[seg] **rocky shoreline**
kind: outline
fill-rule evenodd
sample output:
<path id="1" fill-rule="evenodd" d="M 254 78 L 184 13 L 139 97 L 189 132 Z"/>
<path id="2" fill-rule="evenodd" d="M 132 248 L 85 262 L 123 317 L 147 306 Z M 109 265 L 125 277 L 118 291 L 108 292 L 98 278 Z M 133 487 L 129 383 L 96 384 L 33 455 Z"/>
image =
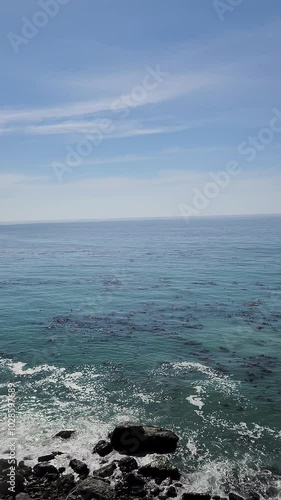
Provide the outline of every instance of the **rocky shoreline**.
<path id="1" fill-rule="evenodd" d="M 38 458 L 38 462 L 33 468 L 27 465 L 22 461 L 15 466 L 6 459 L 0 459 L 0 500 L 58 500 L 140 500 L 166 500 L 170 498 L 178 498 L 182 500 L 259 500 L 265 498 L 254 492 L 243 494 L 244 492 L 226 491 L 224 496 L 187 491 L 181 481 L 182 472 L 169 461 L 167 456 L 176 451 L 179 439 L 175 433 L 169 430 L 153 426 L 144 426 L 133 424 L 121 424 L 116 427 L 106 440 L 99 441 L 93 448 L 93 453 L 103 458 L 103 465 L 91 474 L 88 466 L 85 462 L 75 459 L 66 458 L 66 466 L 71 468 L 74 473 L 66 473 L 66 467 L 57 468 L 51 463 L 59 455 L 64 455 L 60 450 Z M 76 431 L 70 430 L 65 430 L 58 433 L 55 437 L 62 441 L 70 439 Z M 151 455 L 159 455 L 145 464 L 139 464 L 138 458 Z M 123 456 L 118 460 L 111 458 L 114 451 Z"/>

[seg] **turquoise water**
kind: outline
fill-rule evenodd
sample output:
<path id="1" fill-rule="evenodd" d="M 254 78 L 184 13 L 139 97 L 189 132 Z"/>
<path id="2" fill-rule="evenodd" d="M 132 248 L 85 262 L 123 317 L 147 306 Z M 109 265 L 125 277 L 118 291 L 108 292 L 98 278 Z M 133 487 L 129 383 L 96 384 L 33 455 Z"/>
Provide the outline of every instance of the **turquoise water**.
<path id="1" fill-rule="evenodd" d="M 174 429 L 181 437 L 181 444 L 175 459 L 187 473 L 193 489 L 221 491 L 227 483 L 245 490 L 254 486 L 266 496 L 276 498 L 276 491 L 267 492 L 270 470 L 281 467 L 281 228 L 281 217 L 194 219 L 187 224 L 184 220 L 167 220 L 40 224 L 0 226 L 1 360 L 1 455 L 5 454 L 8 443 L 6 417 L 7 382 L 15 382 L 17 389 L 17 445 L 19 459 L 28 455 L 31 461 L 55 444 L 53 436 L 56 431 L 72 427 L 78 430 L 76 438 L 64 446 L 67 452 L 94 462 L 90 447 L 117 422 L 126 419 L 158 424 Z"/>

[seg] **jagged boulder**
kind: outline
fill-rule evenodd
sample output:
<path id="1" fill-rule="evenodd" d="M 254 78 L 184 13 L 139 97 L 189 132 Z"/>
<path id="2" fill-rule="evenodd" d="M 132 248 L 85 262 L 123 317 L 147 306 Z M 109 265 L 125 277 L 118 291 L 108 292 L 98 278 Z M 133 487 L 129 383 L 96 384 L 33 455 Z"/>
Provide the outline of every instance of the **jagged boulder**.
<path id="1" fill-rule="evenodd" d="M 128 472 L 130 472 L 138 468 L 138 464 L 136 460 L 132 457 L 125 457 L 121 459 L 118 464 L 119 468 L 123 473 Z"/>
<path id="2" fill-rule="evenodd" d="M 112 445 L 108 442 L 104 440 L 100 440 L 94 447 L 93 449 L 93 453 L 96 453 L 102 457 L 104 457 L 113 451 Z"/>
<path id="3" fill-rule="evenodd" d="M 169 453 L 173 453 L 176 449 L 179 438 L 175 433 L 169 430 L 153 426 L 145 426 L 130 424 L 120 424 L 115 428 L 110 437 L 112 448 L 123 454 L 132 455 L 138 455 L 152 453 L 164 454 Z"/>
<path id="4" fill-rule="evenodd" d="M 144 477 L 162 481 L 168 478 L 174 480 L 178 481 L 181 475 L 179 470 L 175 467 L 170 464 L 169 461 L 161 459 L 157 459 L 152 462 L 139 468 L 139 473 Z"/>
<path id="5" fill-rule="evenodd" d="M 87 464 L 81 461 L 76 459 L 72 459 L 69 463 L 69 466 L 80 476 L 87 476 L 89 473 L 90 472 L 88 467 Z"/>
<path id="6" fill-rule="evenodd" d="M 45 474 L 53 474 L 58 476 L 60 474 L 59 473 L 56 467 L 52 465 L 47 462 L 42 462 L 44 463 L 39 463 L 35 465 L 33 469 L 34 475 L 38 477 L 43 477 L 47 475 Z"/>
<path id="7" fill-rule="evenodd" d="M 67 498 L 67 500 L 93 500 L 91 499 L 100 500 L 115 500 L 115 495 L 114 491 L 109 484 L 105 479 L 99 477 L 93 476 L 86 479 L 80 482 L 72 491 Z"/>
<path id="8" fill-rule="evenodd" d="M 103 478 L 112 476 L 117 467 L 116 466 L 116 465 L 113 461 L 112 463 L 104 466 L 99 469 L 94 471 L 94 475 L 97 476 L 101 477 Z"/>

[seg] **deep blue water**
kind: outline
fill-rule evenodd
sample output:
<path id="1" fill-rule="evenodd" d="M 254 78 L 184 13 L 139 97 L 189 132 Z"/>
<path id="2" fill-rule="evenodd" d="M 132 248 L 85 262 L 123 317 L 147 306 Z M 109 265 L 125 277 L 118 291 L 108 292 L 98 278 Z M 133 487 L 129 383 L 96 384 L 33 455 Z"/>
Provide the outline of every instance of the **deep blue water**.
<path id="1" fill-rule="evenodd" d="M 8 380 L 17 384 L 17 438 L 19 459 L 27 455 L 33 460 L 41 449 L 50 451 L 55 431 L 71 427 L 78 429 L 76 439 L 65 445 L 68 453 L 80 454 L 82 458 L 91 459 L 91 445 L 118 421 L 126 419 L 158 424 L 174 429 L 181 437 L 181 445 L 175 459 L 189 475 L 193 489 L 220 491 L 226 481 L 245 490 L 253 484 L 267 497 L 277 497 L 276 491 L 266 492 L 270 472 L 264 471 L 281 465 L 281 217 L 193 219 L 188 225 L 184 220 L 167 220 L 39 224 L 0 226 L 1 362 L 1 455 L 5 454 L 7 446 L 6 405 Z"/>

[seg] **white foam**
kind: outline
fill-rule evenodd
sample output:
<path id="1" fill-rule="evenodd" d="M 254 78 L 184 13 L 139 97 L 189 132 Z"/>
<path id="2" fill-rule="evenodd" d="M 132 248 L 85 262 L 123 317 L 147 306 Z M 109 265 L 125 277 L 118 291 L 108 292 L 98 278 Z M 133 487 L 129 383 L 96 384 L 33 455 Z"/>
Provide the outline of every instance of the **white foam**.
<path id="1" fill-rule="evenodd" d="M 196 371 L 207 376 L 207 380 L 203 381 L 200 381 L 200 388 L 201 392 L 207 388 L 210 385 L 215 389 L 233 397 L 238 391 L 239 382 L 234 382 L 229 376 L 221 374 L 215 370 L 207 366 L 197 362 L 192 362 L 184 361 L 172 364 L 175 370 L 182 370 L 184 369 Z"/>
<path id="2" fill-rule="evenodd" d="M 195 395 L 192 395 L 186 398 L 192 405 L 193 405 L 199 408 L 200 411 L 203 408 L 204 404 L 201 398 Z"/>
<path id="3" fill-rule="evenodd" d="M 32 375 L 37 374 L 41 372 L 47 371 L 48 372 L 57 371 L 58 367 L 46 364 L 33 367 L 34 368 L 25 368 L 27 364 L 28 363 L 20 362 L 12 362 L 11 360 L 7 359 L 2 359 L 1 362 L 2 366 L 4 366 L 8 369 L 14 374 L 18 376 Z M 58 370 L 62 371 L 65 371 L 65 368 L 61 368 Z"/>

